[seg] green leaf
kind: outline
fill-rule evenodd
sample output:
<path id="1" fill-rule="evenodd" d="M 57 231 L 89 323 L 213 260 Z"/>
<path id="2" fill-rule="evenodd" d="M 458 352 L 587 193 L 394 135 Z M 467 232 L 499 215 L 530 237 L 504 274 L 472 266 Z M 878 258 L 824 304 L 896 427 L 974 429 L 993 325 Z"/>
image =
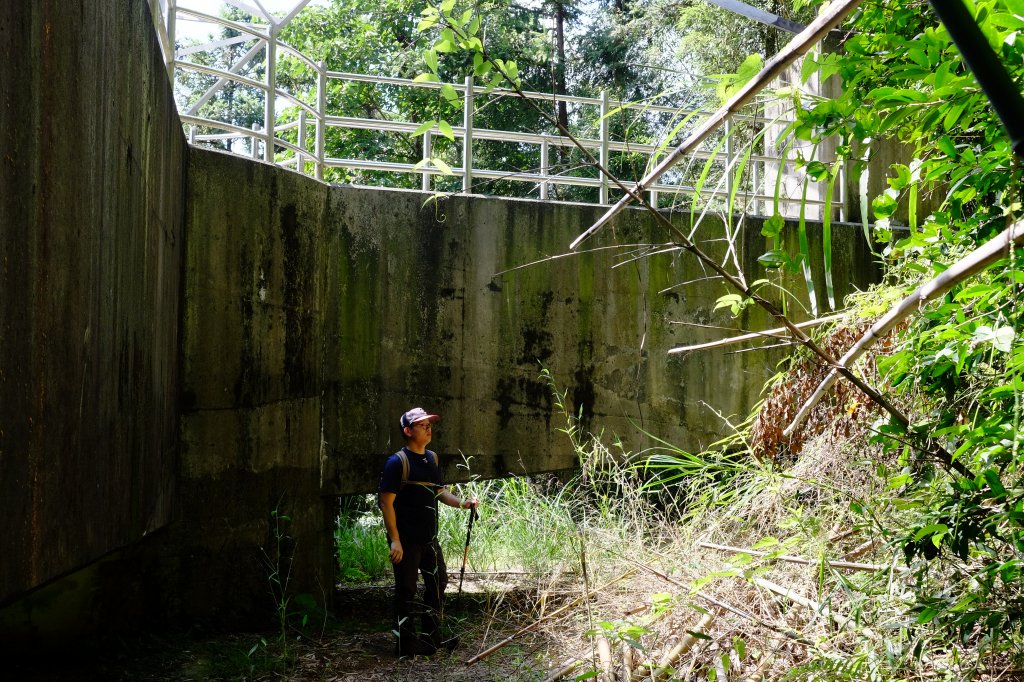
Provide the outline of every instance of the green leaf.
<path id="1" fill-rule="evenodd" d="M 897 208 L 897 203 L 895 193 L 892 189 L 885 192 L 875 197 L 872 203 L 872 210 L 876 219 L 882 219 L 891 217 L 895 212 Z"/>
<path id="2" fill-rule="evenodd" d="M 431 164 L 438 168 L 443 174 L 448 175 L 454 175 L 454 173 L 450 166 L 442 160 L 438 158 L 431 158 L 430 160 Z"/>
<path id="3" fill-rule="evenodd" d="M 785 225 L 785 219 L 777 213 L 776 213 L 762 223 L 761 234 L 764 236 L 772 238 L 778 238 Z"/>
<path id="4" fill-rule="evenodd" d="M 439 64 L 437 52 L 433 49 L 427 49 L 423 55 L 423 61 L 433 74 L 437 74 Z"/>
<path id="5" fill-rule="evenodd" d="M 435 26 L 440 22 L 435 16 L 431 18 L 426 18 L 422 19 L 417 23 L 416 30 L 418 32 L 424 32 L 429 30 Z"/>
<path id="6" fill-rule="evenodd" d="M 752 549 L 757 549 L 757 550 L 769 547 L 778 545 L 779 541 L 777 538 L 769 536 L 761 539 L 756 543 L 752 546 Z"/>
<path id="7" fill-rule="evenodd" d="M 432 73 L 421 73 L 416 76 L 413 80 L 413 82 L 438 82 L 439 79 L 437 75 Z"/>
<path id="8" fill-rule="evenodd" d="M 915 534 L 914 539 L 915 542 L 920 540 L 928 536 L 938 536 L 940 537 L 948 533 L 949 529 L 947 525 L 939 523 L 928 525 L 922 528 Z"/>
<path id="9" fill-rule="evenodd" d="M 733 643 L 733 648 L 736 653 L 741 662 L 745 657 L 745 643 L 743 639 L 737 636 L 734 636 L 732 641 Z"/>
<path id="10" fill-rule="evenodd" d="M 460 98 L 458 93 L 452 85 L 446 83 L 441 86 L 441 94 L 444 99 L 450 103 L 458 105 Z"/>
<path id="11" fill-rule="evenodd" d="M 774 269 L 786 266 L 789 262 L 789 256 L 785 251 L 779 250 L 770 250 L 758 257 L 758 262 L 764 267 L 768 269 Z"/>
<path id="12" fill-rule="evenodd" d="M 450 16 L 453 9 L 456 3 L 456 0 L 443 0 L 440 6 L 440 10 L 445 16 Z"/>
<path id="13" fill-rule="evenodd" d="M 454 142 L 455 138 L 451 125 L 448 122 L 444 120 L 440 120 L 438 123 L 438 128 L 440 133 L 445 137 Z"/>
<path id="14" fill-rule="evenodd" d="M 422 123 L 412 134 L 413 137 L 419 136 L 431 129 L 438 123 L 432 120 L 430 120 Z"/>
<path id="15" fill-rule="evenodd" d="M 997 470 L 989 468 L 983 474 L 986 481 L 993 493 L 998 498 L 1003 498 L 1006 496 L 1007 492 L 1000 479 Z"/>

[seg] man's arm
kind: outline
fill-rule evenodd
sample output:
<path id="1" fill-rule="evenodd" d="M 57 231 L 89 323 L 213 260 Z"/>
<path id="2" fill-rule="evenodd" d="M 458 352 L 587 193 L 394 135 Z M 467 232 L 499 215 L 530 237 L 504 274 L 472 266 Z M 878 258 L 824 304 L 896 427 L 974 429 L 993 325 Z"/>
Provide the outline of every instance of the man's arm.
<path id="1" fill-rule="evenodd" d="M 390 552 L 389 554 L 391 562 L 395 564 L 401 562 L 403 555 L 403 550 L 397 528 L 396 514 L 394 508 L 394 501 L 397 493 L 387 492 L 380 493 L 380 505 L 390 545 Z"/>
<path id="2" fill-rule="evenodd" d="M 446 488 L 441 488 L 438 494 L 438 499 L 445 504 L 451 507 L 465 509 L 479 506 L 479 500 L 473 497 L 462 500 L 457 497 Z"/>

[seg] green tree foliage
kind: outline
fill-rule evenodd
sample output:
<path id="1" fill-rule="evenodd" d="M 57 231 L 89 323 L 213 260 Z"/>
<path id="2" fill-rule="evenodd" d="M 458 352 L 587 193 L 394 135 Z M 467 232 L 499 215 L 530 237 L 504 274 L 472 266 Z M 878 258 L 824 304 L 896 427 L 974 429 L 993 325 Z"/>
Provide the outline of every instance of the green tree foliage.
<path id="1" fill-rule="evenodd" d="M 1020 457 L 1024 351 L 1019 340 L 1021 321 L 1022 250 L 1016 249 L 985 273 L 954 288 L 943 299 L 927 307 L 898 338 L 897 350 L 877 363 L 892 392 L 913 414 L 912 432 L 929 436 L 968 468 L 974 476 L 959 476 L 922 457 L 907 432 L 888 423 L 876 424 L 877 439 L 892 455 L 894 464 L 881 467 L 893 495 L 871 508 L 857 506 L 866 519 L 885 519 L 875 530 L 898 546 L 915 576 L 911 609 L 918 632 L 918 655 L 925 640 L 954 635 L 962 642 L 1019 656 L 1024 595 L 1021 590 L 1021 558 L 1024 551 L 1024 481 Z M 922 2 L 886 0 L 862 5 L 841 52 L 816 55 L 805 64 L 804 76 L 816 71 L 843 78 L 843 95 L 835 100 L 793 100 L 799 114 L 794 135 L 816 142 L 831 134 L 840 137 L 839 153 L 851 167 L 862 168 L 865 149 L 900 142 L 913 151 L 906 163 L 892 165 L 887 190 L 874 199 L 875 236 L 883 243 L 892 287 L 903 293 L 935 275 L 1021 217 L 1020 170 L 1005 133 L 946 31 Z M 974 17 L 1017 83 L 1024 82 L 1024 5 L 1018 0 L 981 0 L 970 6 Z M 921 196 L 934 195 L 936 210 L 918 216 Z M 900 205 L 910 217 L 910 229 L 894 225 Z"/>

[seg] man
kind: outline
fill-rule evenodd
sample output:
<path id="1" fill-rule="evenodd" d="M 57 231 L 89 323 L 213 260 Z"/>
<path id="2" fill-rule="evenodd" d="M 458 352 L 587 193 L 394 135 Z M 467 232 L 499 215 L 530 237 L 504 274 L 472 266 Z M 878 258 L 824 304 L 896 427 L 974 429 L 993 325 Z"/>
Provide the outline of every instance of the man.
<path id="1" fill-rule="evenodd" d="M 385 463 L 379 487 L 379 499 L 390 546 L 390 555 L 395 577 L 395 612 L 398 624 L 398 650 L 400 656 L 430 655 L 440 647 L 454 648 L 455 640 L 441 641 L 441 616 L 447 577 L 447 569 L 437 539 L 438 517 L 438 501 L 452 507 L 467 509 L 476 507 L 480 503 L 474 498 L 461 500 L 450 492 L 444 485 L 436 454 L 426 449 L 432 438 L 433 425 L 441 418 L 418 407 L 404 413 L 399 420 L 406 443 L 402 450 L 390 456 Z M 411 606 L 417 590 L 418 573 L 422 574 L 425 588 L 424 601 L 426 608 L 422 618 L 422 639 L 417 639 L 415 626 L 411 618 Z"/>

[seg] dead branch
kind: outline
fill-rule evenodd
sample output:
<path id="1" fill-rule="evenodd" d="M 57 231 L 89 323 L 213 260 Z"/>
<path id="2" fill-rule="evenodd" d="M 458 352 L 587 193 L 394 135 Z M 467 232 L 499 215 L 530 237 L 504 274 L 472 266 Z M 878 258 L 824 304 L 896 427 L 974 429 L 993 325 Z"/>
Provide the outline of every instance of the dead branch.
<path id="1" fill-rule="evenodd" d="M 867 554 L 872 551 L 882 543 L 877 539 L 871 539 L 863 543 L 844 555 L 843 559 L 848 561 L 856 559 Z"/>
<path id="2" fill-rule="evenodd" d="M 980 272 L 1004 256 L 1010 246 L 1024 240 L 1024 221 L 1014 224 L 931 280 L 918 288 L 872 325 L 867 331 L 836 364 L 832 370 L 800 408 L 790 424 L 783 431 L 784 436 L 789 437 L 804 422 L 810 411 L 836 382 L 839 374 L 845 370 L 879 340 L 885 336 L 896 326 L 925 304 L 944 294 L 957 284 Z"/>
<path id="3" fill-rule="evenodd" d="M 526 626 L 522 628 L 503 640 L 474 656 L 465 663 L 471 665 L 489 656 L 510 643 L 520 636 L 534 630 L 542 623 L 549 620 L 584 601 L 594 595 L 621 581 L 633 573 L 633 569 L 629 569 L 617 577 L 597 589 L 584 593 L 567 604 Z"/>
<path id="4" fill-rule="evenodd" d="M 767 337 L 774 338 L 789 338 L 788 330 L 785 326 L 764 331 L 747 333 L 742 335 L 694 345 L 674 347 L 668 350 L 667 354 L 676 354 L 719 347 Z M 843 313 L 829 316 L 796 324 L 793 325 L 797 328 L 801 329 L 812 327 L 834 321 L 843 318 Z"/>
<path id="5" fill-rule="evenodd" d="M 850 561 L 825 561 L 824 563 L 833 569 L 841 569 L 870 572 L 889 570 L 891 566 L 848 562 Z M 699 546 L 710 549 L 735 553 L 747 554 L 753 556 L 768 557 L 771 553 L 763 551 L 729 546 L 706 542 L 700 542 Z M 788 555 L 770 556 L 770 559 L 780 561 L 805 565 L 821 565 L 821 561 Z M 904 567 L 894 567 L 895 571 L 904 572 L 908 570 Z"/>
<path id="6" fill-rule="evenodd" d="M 703 592 L 697 590 L 694 594 L 701 599 L 722 610 L 728 611 L 757 625 L 774 631 L 802 644 L 809 646 L 815 646 L 811 640 L 790 628 L 777 625 L 759 618 L 739 608 L 722 601 Z M 689 588 L 647 564 L 627 557 L 622 557 L 635 565 L 648 571 L 677 587 L 688 592 Z"/>

